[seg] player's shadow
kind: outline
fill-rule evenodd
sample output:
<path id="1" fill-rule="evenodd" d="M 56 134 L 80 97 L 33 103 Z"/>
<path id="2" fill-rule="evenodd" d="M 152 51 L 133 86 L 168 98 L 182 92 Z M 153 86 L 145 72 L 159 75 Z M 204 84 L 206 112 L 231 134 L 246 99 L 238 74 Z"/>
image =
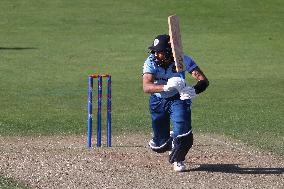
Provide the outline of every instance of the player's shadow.
<path id="1" fill-rule="evenodd" d="M 247 168 L 243 168 L 238 164 L 199 164 L 199 167 L 187 170 L 191 172 L 193 171 L 197 171 L 214 172 L 230 173 L 235 174 L 283 174 L 284 172 L 284 168 L 256 168 L 252 167 Z"/>
<path id="2" fill-rule="evenodd" d="M 38 48 L 30 47 L 0 47 L 0 51 L 4 51 L 7 50 L 5 51 L 14 50 L 34 50 Z"/>

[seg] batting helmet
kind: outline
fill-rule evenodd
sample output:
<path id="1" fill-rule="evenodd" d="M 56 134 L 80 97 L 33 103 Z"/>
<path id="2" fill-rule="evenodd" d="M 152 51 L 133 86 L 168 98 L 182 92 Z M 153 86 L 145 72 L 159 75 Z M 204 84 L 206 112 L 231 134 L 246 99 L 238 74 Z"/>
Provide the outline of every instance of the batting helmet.
<path id="1" fill-rule="evenodd" d="M 171 51 L 170 38 L 170 36 L 166 34 L 162 34 L 164 35 L 158 35 L 154 40 L 152 44 L 149 48 L 151 51 L 152 52 L 170 51 Z"/>

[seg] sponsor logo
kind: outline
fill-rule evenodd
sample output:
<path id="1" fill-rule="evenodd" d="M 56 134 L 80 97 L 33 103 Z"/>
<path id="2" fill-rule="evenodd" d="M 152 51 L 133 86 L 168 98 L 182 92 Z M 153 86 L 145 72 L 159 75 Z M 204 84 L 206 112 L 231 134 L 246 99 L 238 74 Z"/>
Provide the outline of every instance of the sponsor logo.
<path id="1" fill-rule="evenodd" d="M 154 42 L 154 46 L 157 46 L 159 44 L 159 40 L 157 39 L 155 39 Z"/>

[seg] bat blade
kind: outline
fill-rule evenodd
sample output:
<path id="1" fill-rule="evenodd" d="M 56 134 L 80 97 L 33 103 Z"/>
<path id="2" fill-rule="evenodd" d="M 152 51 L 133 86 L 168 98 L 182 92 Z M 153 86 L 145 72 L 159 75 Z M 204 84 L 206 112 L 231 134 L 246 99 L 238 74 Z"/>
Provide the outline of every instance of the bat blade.
<path id="1" fill-rule="evenodd" d="M 172 15 L 168 17 L 168 21 L 170 40 L 171 46 L 177 72 L 181 72 L 185 70 L 184 59 L 183 49 L 182 45 L 180 29 L 179 23 L 179 19 L 177 15 Z"/>

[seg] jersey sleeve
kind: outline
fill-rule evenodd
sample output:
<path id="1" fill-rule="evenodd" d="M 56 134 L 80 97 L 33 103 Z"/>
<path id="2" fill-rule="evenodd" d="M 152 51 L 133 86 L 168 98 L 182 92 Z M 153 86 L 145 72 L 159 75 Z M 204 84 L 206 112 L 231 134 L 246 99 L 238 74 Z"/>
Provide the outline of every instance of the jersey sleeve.
<path id="1" fill-rule="evenodd" d="M 197 66 L 198 68 L 198 66 L 195 62 L 191 57 L 186 55 L 185 57 L 184 55 L 184 61 L 186 68 L 186 69 L 188 72 L 192 72 Z"/>
<path id="2" fill-rule="evenodd" d="M 153 61 L 151 61 L 151 57 L 148 57 L 144 63 L 143 70 L 143 74 L 148 73 L 154 74 L 155 72 L 155 67 Z"/>

